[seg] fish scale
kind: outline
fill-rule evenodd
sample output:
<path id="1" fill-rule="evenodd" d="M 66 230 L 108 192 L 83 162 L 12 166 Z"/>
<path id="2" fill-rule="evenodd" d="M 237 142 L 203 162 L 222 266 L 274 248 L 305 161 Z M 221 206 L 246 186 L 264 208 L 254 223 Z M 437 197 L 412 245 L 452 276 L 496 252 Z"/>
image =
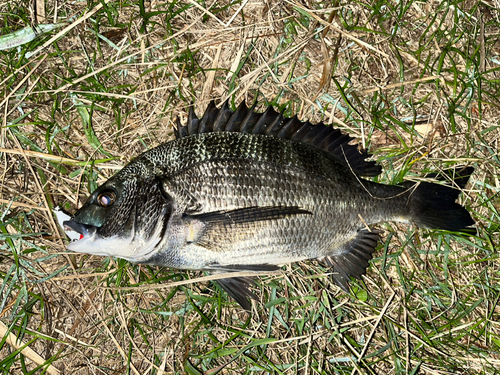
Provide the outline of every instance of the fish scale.
<path id="1" fill-rule="evenodd" d="M 238 271 L 271 271 L 284 264 L 304 260 L 316 260 L 333 269 L 333 280 L 348 292 L 350 277 L 362 278 L 378 242 L 380 232 L 369 226 L 386 221 L 396 221 L 416 224 L 420 227 L 474 233 L 474 222 L 467 211 L 455 201 L 474 169 L 470 167 L 459 167 L 431 177 L 454 182 L 455 188 L 427 182 L 415 183 L 407 181 L 393 186 L 379 184 L 363 178 L 378 175 L 381 169 L 374 162 L 365 160 L 369 155 L 350 143 L 352 138 L 333 128 L 285 118 L 271 108 L 262 113 L 255 113 L 243 104 L 233 113 L 226 102 L 219 110 L 212 102 L 200 121 L 191 109 L 186 126 L 178 124 L 176 139 L 143 153 L 94 191 L 87 201 L 65 225 L 84 237 L 68 246 L 73 251 L 115 256 L 135 262 L 184 269 L 199 269 L 214 273 Z M 251 290 L 251 278 L 228 278 L 217 281 L 245 309 L 251 308 L 248 299 L 255 298 Z"/>

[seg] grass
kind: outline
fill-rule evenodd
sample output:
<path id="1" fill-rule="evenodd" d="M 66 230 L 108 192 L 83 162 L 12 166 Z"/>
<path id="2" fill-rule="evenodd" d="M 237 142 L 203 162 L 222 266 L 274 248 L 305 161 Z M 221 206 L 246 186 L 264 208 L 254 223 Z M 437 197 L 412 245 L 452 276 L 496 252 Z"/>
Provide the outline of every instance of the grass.
<path id="1" fill-rule="evenodd" d="M 309 2 L 190 1 L 162 2 L 45 3 L 34 12 L 32 3 L 4 2 L 0 7 L 4 16 L 0 34 L 6 35 L 37 23 L 67 22 L 62 26 L 25 44 L 0 52 L 1 112 L 0 279 L 0 372 L 7 374 L 356 374 L 397 374 L 496 373 L 500 365 L 499 170 L 499 10 L 493 2 L 464 1 L 430 2 Z M 249 316 L 212 283 L 194 281 L 203 274 L 131 264 L 122 260 L 66 253 L 63 235 L 50 212 L 58 204 L 71 211 L 80 206 L 87 195 L 134 156 L 172 138 L 174 117 L 186 118 L 186 109 L 193 101 L 200 115 L 212 97 L 219 103 L 229 98 L 234 107 L 244 100 L 263 108 L 270 103 L 287 115 L 332 124 L 357 137 L 385 169 L 377 182 L 394 183 L 458 165 L 472 165 L 477 169 L 461 199 L 477 221 L 478 237 L 463 238 L 392 223 L 381 225 L 386 234 L 363 280 L 352 282 L 353 292 L 346 295 L 328 277 L 330 270 L 311 262 L 285 266 L 282 273 L 259 277 L 256 294 L 262 299 Z"/>

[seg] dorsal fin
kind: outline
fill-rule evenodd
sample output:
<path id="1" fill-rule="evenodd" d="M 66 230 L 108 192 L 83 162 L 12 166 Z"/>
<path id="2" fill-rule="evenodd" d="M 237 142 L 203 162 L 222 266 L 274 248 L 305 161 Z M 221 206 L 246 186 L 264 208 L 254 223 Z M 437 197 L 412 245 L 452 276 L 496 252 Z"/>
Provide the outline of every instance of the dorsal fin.
<path id="1" fill-rule="evenodd" d="M 177 129 L 174 130 L 175 137 L 180 138 L 191 135 L 210 132 L 237 132 L 255 134 L 264 134 L 309 144 L 325 151 L 334 157 L 336 161 L 350 168 L 356 175 L 371 177 L 379 175 L 382 169 L 375 162 L 364 160 L 370 156 L 365 150 L 359 151 L 357 145 L 348 144 L 354 139 L 338 129 L 326 125 L 322 122 L 314 125 L 307 121 L 302 123 L 297 117 L 287 118 L 277 112 L 270 106 L 262 113 L 255 113 L 253 108 L 248 108 L 243 101 L 235 111 L 230 110 L 228 101 L 224 102 L 220 109 L 216 107 L 215 102 L 211 101 L 202 118 L 197 118 L 192 106 L 190 107 L 187 124 L 182 126 L 178 118 L 176 122 Z"/>

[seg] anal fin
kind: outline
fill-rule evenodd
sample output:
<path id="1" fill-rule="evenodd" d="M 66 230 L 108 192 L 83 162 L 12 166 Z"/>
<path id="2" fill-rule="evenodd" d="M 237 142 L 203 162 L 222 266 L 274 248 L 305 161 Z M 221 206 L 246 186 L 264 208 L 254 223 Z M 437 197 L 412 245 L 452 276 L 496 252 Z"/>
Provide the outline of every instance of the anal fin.
<path id="1" fill-rule="evenodd" d="M 355 238 L 345 245 L 342 253 L 335 255 L 327 256 L 317 259 L 320 263 L 334 269 L 333 279 L 344 291 L 349 292 L 349 286 L 350 276 L 359 279 L 365 273 L 379 240 L 381 231 L 375 230 L 370 231 L 363 229 L 358 232 Z"/>

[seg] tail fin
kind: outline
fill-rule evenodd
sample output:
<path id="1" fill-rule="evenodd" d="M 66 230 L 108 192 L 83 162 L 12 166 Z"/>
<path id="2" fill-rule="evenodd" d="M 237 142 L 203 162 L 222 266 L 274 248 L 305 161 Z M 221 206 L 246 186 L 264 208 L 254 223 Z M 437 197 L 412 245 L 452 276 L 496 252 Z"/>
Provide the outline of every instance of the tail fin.
<path id="1" fill-rule="evenodd" d="M 470 214 L 464 207 L 455 202 L 461 191 L 465 186 L 474 170 L 473 166 L 460 169 L 446 170 L 439 174 L 426 175 L 439 180 L 453 180 L 453 186 L 446 186 L 434 183 L 422 182 L 415 184 L 415 188 L 411 189 L 408 183 L 403 184 L 411 190 L 409 201 L 410 215 L 411 221 L 421 227 L 431 229 L 439 229 L 475 234 L 476 232 L 475 228 L 469 228 L 475 223 Z"/>

